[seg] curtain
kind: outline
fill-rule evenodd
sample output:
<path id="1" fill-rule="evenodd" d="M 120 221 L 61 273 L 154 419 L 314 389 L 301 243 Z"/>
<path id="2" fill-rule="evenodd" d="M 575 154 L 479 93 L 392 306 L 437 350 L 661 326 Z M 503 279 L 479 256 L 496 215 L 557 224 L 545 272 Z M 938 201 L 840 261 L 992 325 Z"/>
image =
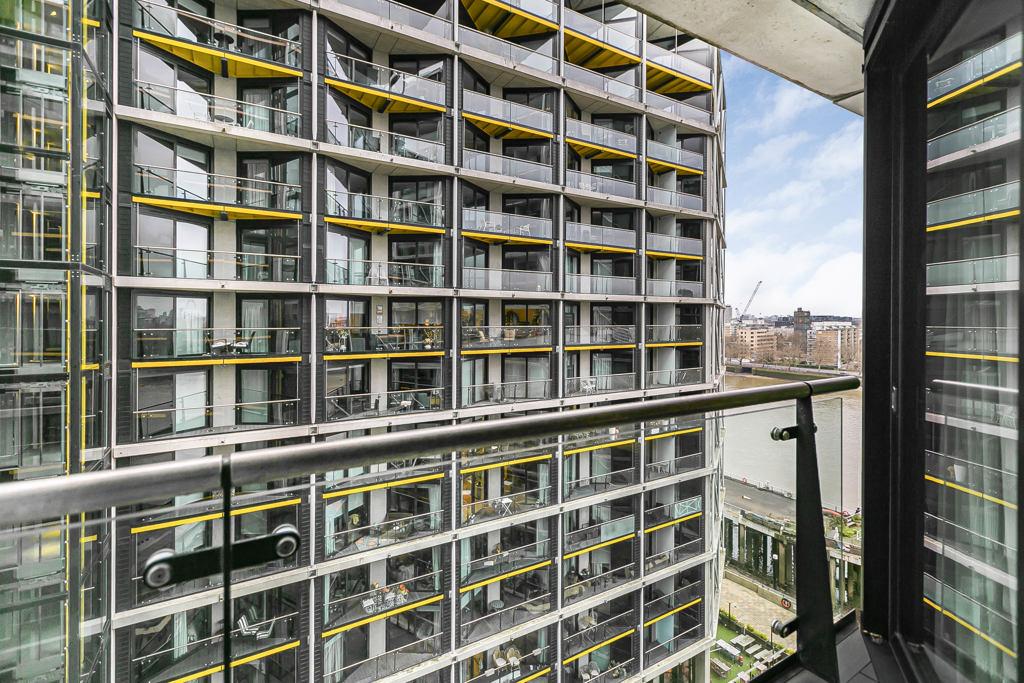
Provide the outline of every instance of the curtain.
<path id="1" fill-rule="evenodd" d="M 277 335 L 272 331 L 268 330 L 269 324 L 269 300 L 243 300 L 241 310 L 241 327 L 237 333 L 241 340 L 250 342 L 249 350 L 254 353 L 267 353 L 270 349 L 270 338 L 284 339 L 284 335 Z M 276 352 L 284 349 L 275 349 Z"/>
<path id="2" fill-rule="evenodd" d="M 175 303 L 174 351 L 176 356 L 201 355 L 206 351 L 207 323 L 207 300 L 198 298 L 178 297 Z"/>
<path id="3" fill-rule="evenodd" d="M 247 128 L 262 131 L 271 131 L 270 109 L 270 94 L 268 89 L 246 89 L 243 94 L 242 116 L 241 125 Z"/>

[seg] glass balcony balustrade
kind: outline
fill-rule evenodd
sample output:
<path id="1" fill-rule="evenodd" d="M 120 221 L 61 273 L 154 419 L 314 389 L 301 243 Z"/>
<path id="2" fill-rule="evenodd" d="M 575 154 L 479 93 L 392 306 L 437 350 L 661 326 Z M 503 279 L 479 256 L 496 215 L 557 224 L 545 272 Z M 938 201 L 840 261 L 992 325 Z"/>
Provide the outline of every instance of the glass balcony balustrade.
<path id="1" fill-rule="evenodd" d="M 647 388 L 654 388 L 666 386 L 681 386 L 694 384 L 698 384 L 704 381 L 704 368 L 696 367 L 694 368 L 682 368 L 658 370 L 652 370 L 647 372 L 646 383 Z"/>
<path id="2" fill-rule="evenodd" d="M 329 51 L 325 54 L 326 77 L 340 81 L 381 91 L 386 94 L 395 95 L 422 101 L 440 107 L 446 106 L 446 99 L 444 83 L 337 53 Z"/>
<path id="3" fill-rule="evenodd" d="M 644 514 L 644 525 L 646 530 L 669 522 L 673 522 L 693 516 L 702 512 L 703 508 L 703 499 L 700 495 L 647 508 Z"/>
<path id="4" fill-rule="evenodd" d="M 931 102 L 949 96 L 960 88 L 1021 60 L 1022 54 L 1022 33 L 1017 33 L 998 43 L 977 53 L 953 66 L 928 79 L 927 86 L 927 100 Z"/>
<path id="5" fill-rule="evenodd" d="M 1014 181 L 979 190 L 968 192 L 934 201 L 928 203 L 926 209 L 926 222 L 929 228 L 944 226 L 961 221 L 982 218 L 1018 210 L 1020 206 L 1019 189 L 1019 182 Z"/>
<path id="6" fill-rule="evenodd" d="M 444 410 L 448 407 L 448 390 L 442 387 L 422 387 L 424 388 L 378 392 L 367 392 L 352 394 L 337 392 L 330 392 L 325 396 L 326 418 L 329 421 L 376 417 L 416 412 Z"/>
<path id="7" fill-rule="evenodd" d="M 698 239 L 682 237 L 654 232 L 646 232 L 646 245 L 648 250 L 698 256 L 703 256 L 703 241 Z"/>
<path id="8" fill-rule="evenodd" d="M 631 249 L 635 248 L 637 244 L 637 233 L 633 230 L 571 222 L 565 222 L 565 242 L 576 242 Z"/>
<path id="9" fill-rule="evenodd" d="M 704 326 L 699 324 L 659 325 L 647 325 L 645 339 L 647 343 L 674 343 L 699 342 L 704 340 Z"/>
<path id="10" fill-rule="evenodd" d="M 704 582 L 698 580 L 676 589 L 669 593 L 655 597 L 645 603 L 644 612 L 647 619 L 654 618 L 669 613 L 678 608 L 693 604 L 694 602 L 703 598 L 706 590 Z"/>
<path id="11" fill-rule="evenodd" d="M 1004 467 L 987 465 L 961 458 L 928 450 L 925 459 L 925 475 L 970 491 L 972 495 L 988 496 L 995 500 L 1003 501 L 1011 505 L 1017 504 L 1017 473 Z"/>
<path id="12" fill-rule="evenodd" d="M 634 55 L 640 55 L 640 41 L 635 36 L 629 35 L 600 21 L 565 7 L 563 14 L 566 28 L 594 39 L 605 44 Z"/>
<path id="13" fill-rule="evenodd" d="M 551 219 L 538 217 L 467 208 L 462 211 L 462 230 L 466 231 L 505 235 L 513 237 L 540 239 L 551 239 L 553 232 Z"/>
<path id="14" fill-rule="evenodd" d="M 700 298 L 704 296 L 704 287 L 703 283 L 698 281 L 672 280 L 668 280 L 648 278 L 645 284 L 645 294 L 652 296 L 679 297 Z"/>
<path id="15" fill-rule="evenodd" d="M 463 111 L 496 120 L 515 124 L 550 133 L 554 132 L 553 114 L 546 110 L 488 95 L 473 90 L 463 89 L 462 100 Z"/>
<path id="16" fill-rule="evenodd" d="M 700 211 L 704 211 L 704 200 L 702 196 L 685 193 L 653 186 L 647 186 L 647 198 L 649 202 L 681 209 L 686 209 Z"/>
<path id="17" fill-rule="evenodd" d="M 446 162 L 445 146 L 443 142 L 393 133 L 336 121 L 327 121 L 325 125 L 327 142 L 344 147 L 392 155 L 415 160 L 442 164 Z"/>
<path id="18" fill-rule="evenodd" d="M 1019 333 L 1017 327 L 973 327 L 927 326 L 925 339 L 927 352 L 974 354 L 1002 356 L 1017 356 L 1019 352 Z"/>
<path id="19" fill-rule="evenodd" d="M 609 77 L 605 75 L 565 61 L 563 65 L 564 71 L 564 76 L 571 87 L 575 83 L 581 84 L 602 92 L 624 98 L 634 102 L 638 101 L 640 96 L 640 88 L 632 82 Z"/>
<path id="20" fill-rule="evenodd" d="M 444 571 L 438 571 L 420 574 L 407 579 L 381 585 L 374 585 L 368 590 L 329 598 L 325 605 L 326 614 L 324 626 L 326 630 L 373 616 L 393 611 L 443 592 Z"/>
<path id="21" fill-rule="evenodd" d="M 614 615 L 609 615 L 598 612 L 581 614 L 575 619 L 570 619 L 568 623 L 576 622 L 577 630 L 563 638 L 563 657 L 570 657 L 583 652 L 595 644 L 603 642 L 635 627 L 639 619 L 636 610 L 631 609 Z"/>
<path id="22" fill-rule="evenodd" d="M 1019 276 L 1019 254 L 978 258 L 926 264 L 926 282 L 928 287 L 963 286 L 1004 283 L 1017 283 Z"/>
<path id="23" fill-rule="evenodd" d="M 668 113 L 683 119 L 706 125 L 710 125 L 712 121 L 712 115 L 708 110 L 647 90 L 645 94 L 645 100 L 648 106 L 656 110 Z"/>
<path id="24" fill-rule="evenodd" d="M 302 186 L 296 184 L 180 169 L 141 164 L 135 164 L 133 191 L 141 195 L 199 202 L 206 202 L 274 210 L 302 211 Z"/>
<path id="25" fill-rule="evenodd" d="M 635 534 L 636 530 L 636 515 L 627 515 L 611 520 L 592 524 L 576 529 L 567 531 L 564 536 L 563 549 L 564 553 L 571 553 L 612 540 Z"/>
<path id="26" fill-rule="evenodd" d="M 451 39 L 452 35 L 452 23 L 448 15 L 448 5 L 442 5 L 436 14 L 422 11 L 405 4 L 388 0 L 347 0 L 346 4 L 370 14 L 380 19 L 387 20 L 401 26 L 412 27 L 439 37 Z M 465 29 L 460 28 L 460 33 Z"/>
<path id="27" fill-rule="evenodd" d="M 549 183 L 554 182 L 554 167 L 550 164 L 537 162 L 519 158 L 468 149 L 462 149 L 463 167 L 467 169 L 535 181 Z"/>
<path id="28" fill-rule="evenodd" d="M 638 283 L 636 277 L 571 273 L 565 273 L 565 291 L 572 293 L 596 294 L 635 295 L 638 290 Z"/>
<path id="29" fill-rule="evenodd" d="M 462 287 L 469 289 L 481 289 L 503 291 L 552 292 L 553 273 L 544 271 L 486 268 L 476 267 L 462 267 Z"/>
<path id="30" fill-rule="evenodd" d="M 933 161 L 954 153 L 965 151 L 998 140 L 1020 139 L 1021 110 L 1018 106 L 992 116 L 949 132 L 927 141 L 927 160 Z"/>
<path id="31" fill-rule="evenodd" d="M 134 274 L 141 277 L 192 279 L 233 279 L 245 281 L 278 282 L 296 282 L 299 278 L 300 257 L 296 255 L 255 252 L 220 251 L 158 246 L 140 246 L 135 247 Z"/>
<path id="32" fill-rule="evenodd" d="M 444 227 L 444 206 L 439 203 L 357 193 L 352 193 L 335 190 L 325 190 L 325 215 L 332 217 L 423 226 Z"/>
<path id="33" fill-rule="evenodd" d="M 466 671 L 475 659 L 463 660 L 463 677 L 459 680 L 465 683 L 502 683 L 507 680 L 511 682 L 523 681 L 541 683 L 553 683 L 556 674 L 550 664 L 556 654 L 552 646 L 529 648 L 525 645 L 520 648 L 519 641 L 524 638 L 518 638 L 513 642 L 494 649 L 487 658 L 493 665 L 474 675 Z"/>
<path id="34" fill-rule="evenodd" d="M 601 571 L 587 568 L 579 569 L 570 569 L 563 585 L 563 600 L 565 604 L 572 604 L 585 598 L 590 597 L 629 582 L 639 577 L 639 568 L 635 562 L 629 562 L 619 566 Z"/>
<path id="35" fill-rule="evenodd" d="M 461 515 L 462 525 L 466 526 L 497 518 L 512 516 L 519 513 L 544 507 L 552 502 L 551 487 L 538 487 L 524 490 L 511 490 L 491 498 L 462 503 Z"/>
<path id="36" fill-rule="evenodd" d="M 548 399 L 554 396 L 553 384 L 550 378 L 529 380 L 497 382 L 491 383 L 470 385 L 462 387 L 462 406 L 497 403 Z"/>
<path id="37" fill-rule="evenodd" d="M 224 404 L 205 404 L 208 396 L 205 392 L 200 395 L 187 395 L 154 405 L 144 406 L 133 411 L 137 437 L 142 440 L 174 437 L 187 434 L 201 434 L 297 424 L 300 400 L 295 398 L 240 402 Z"/>
<path id="38" fill-rule="evenodd" d="M 419 325 L 357 327 L 349 326 L 329 326 L 324 329 L 324 353 L 331 354 L 360 353 L 407 353 L 419 351 L 428 351 L 443 350 L 446 346 L 444 329 L 440 324 L 432 325 Z"/>
<path id="39" fill-rule="evenodd" d="M 1003 390 L 992 387 L 974 386 L 978 391 L 963 395 L 932 390 L 926 392 L 926 411 L 942 418 L 951 418 L 979 424 L 1016 430 L 1018 423 L 1017 405 L 1012 399 L 1009 390 Z"/>
<path id="40" fill-rule="evenodd" d="M 325 282 L 333 284 L 365 286 L 444 287 L 445 266 L 441 264 L 430 264 L 357 260 L 351 259 L 329 259 L 325 263 Z"/>
<path id="41" fill-rule="evenodd" d="M 0 187 L 0 219 L 5 227 L 0 236 L 0 258 L 30 261 L 61 261 L 67 258 L 68 237 L 64 226 L 67 201 L 62 188 L 54 187 L 6 186 Z"/>
<path id="42" fill-rule="evenodd" d="M 219 20 L 167 4 L 148 0 L 136 0 L 134 7 L 134 22 L 136 27 L 143 30 L 226 52 L 297 68 L 302 67 L 302 46 L 299 41 L 291 40 Z"/>
<path id="43" fill-rule="evenodd" d="M 610 128 L 597 125 L 577 119 L 565 118 L 565 135 L 571 138 L 622 151 L 635 154 L 637 150 L 637 139 L 634 135 Z"/>
<path id="44" fill-rule="evenodd" d="M 638 387 L 638 381 L 636 373 L 631 372 L 578 377 L 567 377 L 565 381 L 565 396 L 582 396 L 619 391 L 632 391 Z"/>
<path id="45" fill-rule="evenodd" d="M 623 467 L 619 469 L 592 474 L 566 474 L 564 484 L 564 497 L 568 500 L 586 497 L 631 485 L 638 482 L 638 476 L 635 467 Z"/>
<path id="46" fill-rule="evenodd" d="M 665 67 L 674 71 L 694 78 L 708 84 L 712 83 L 712 73 L 710 68 L 685 56 L 648 42 L 646 48 L 646 55 L 648 61 Z"/>
<path id="47" fill-rule="evenodd" d="M 295 327 L 276 328 L 270 327 L 251 327 L 221 328 L 205 327 L 201 328 L 135 328 L 133 332 L 134 352 L 133 357 L 141 359 L 153 358 L 226 357 L 301 353 L 301 328 Z"/>
<path id="48" fill-rule="evenodd" d="M 557 61 L 550 56 L 486 33 L 480 32 L 464 26 L 460 26 L 459 33 L 459 40 L 462 45 L 481 50 L 503 59 L 509 62 L 551 74 L 557 73 Z M 551 7 L 556 7 L 551 3 L 545 3 Z"/>
<path id="49" fill-rule="evenodd" d="M 656 637 L 652 640 L 656 643 L 645 651 L 645 661 L 652 663 L 658 662 L 675 653 L 683 650 L 696 643 L 704 637 L 704 627 L 700 624 L 683 627 L 681 631 L 662 640 Z"/>
<path id="50" fill-rule="evenodd" d="M 323 680 L 341 683 L 351 680 L 362 682 L 380 680 L 395 675 L 420 663 L 445 653 L 444 641 L 447 634 L 437 633 L 390 649 L 383 653 L 332 669 L 325 670 Z M 357 0 L 356 4 L 366 4 L 368 0 Z"/>
<path id="51" fill-rule="evenodd" d="M 462 349 L 501 348 L 516 348 L 550 346 L 552 342 L 552 326 L 532 326 L 511 325 L 507 326 L 463 326 L 461 333 Z"/>
<path id="52" fill-rule="evenodd" d="M 564 331 L 564 345 L 608 345 L 631 344 L 636 343 L 636 325 L 610 325 L 600 324 L 598 325 L 583 325 L 565 326 Z"/>
<path id="53" fill-rule="evenodd" d="M 197 121 L 295 137 L 301 135 L 302 117 L 300 113 L 257 103 L 237 100 L 199 92 L 192 89 L 178 88 L 137 80 L 135 84 L 136 92 L 136 106 L 154 112 L 181 116 Z"/>
<path id="54" fill-rule="evenodd" d="M 66 438 L 65 422 L 68 416 L 65 389 L 62 383 L 58 385 L 11 385 L 0 389 L 0 432 L 3 436 L 4 449 L 0 449 L 0 471 L 11 471 L 20 468 L 39 473 L 62 474 L 65 460 Z"/>
<path id="55" fill-rule="evenodd" d="M 498 599 L 490 601 L 484 610 L 475 610 L 471 607 L 463 608 L 460 621 L 460 642 L 465 643 L 474 642 L 484 637 L 504 631 L 537 618 L 551 611 L 551 605 L 553 596 L 549 591 L 525 598 L 517 596 L 507 599 Z"/>
<path id="56" fill-rule="evenodd" d="M 541 561 L 551 558 L 554 547 L 554 539 L 548 538 L 532 543 L 473 559 L 464 558 L 460 566 L 460 584 L 468 585 L 482 580 L 512 572 L 525 567 L 534 565 Z"/>
<path id="57" fill-rule="evenodd" d="M 646 142 L 647 148 L 647 157 L 668 162 L 679 166 L 683 166 L 692 169 L 703 171 L 704 167 L 704 158 L 703 154 L 660 142 L 649 138 Z"/>
<path id="58" fill-rule="evenodd" d="M 637 183 L 570 169 L 566 169 L 566 186 L 570 188 L 626 198 L 635 199 L 637 194 Z"/>

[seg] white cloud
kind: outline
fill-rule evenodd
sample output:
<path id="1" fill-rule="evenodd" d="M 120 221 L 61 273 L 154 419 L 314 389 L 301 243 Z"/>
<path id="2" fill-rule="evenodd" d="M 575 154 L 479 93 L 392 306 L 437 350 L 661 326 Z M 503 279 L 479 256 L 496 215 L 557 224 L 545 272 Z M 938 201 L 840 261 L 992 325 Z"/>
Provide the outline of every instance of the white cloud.
<path id="1" fill-rule="evenodd" d="M 771 171 L 788 162 L 792 154 L 813 137 L 806 131 L 797 131 L 770 137 L 759 143 L 747 154 L 741 159 L 735 171 L 740 172 L 746 172 Z"/>
<path id="2" fill-rule="evenodd" d="M 764 97 L 760 101 L 769 105 L 763 111 L 762 116 L 753 122 L 753 127 L 763 132 L 770 132 L 778 130 L 796 121 L 800 117 L 808 112 L 824 105 L 829 104 L 827 100 L 809 91 L 777 78 L 778 82 L 771 92 L 763 93 Z"/>
<path id="3" fill-rule="evenodd" d="M 805 175 L 821 179 L 846 178 L 860 174 L 863 162 L 863 126 L 861 121 L 854 121 L 849 123 L 818 146 L 813 157 L 807 163 Z"/>

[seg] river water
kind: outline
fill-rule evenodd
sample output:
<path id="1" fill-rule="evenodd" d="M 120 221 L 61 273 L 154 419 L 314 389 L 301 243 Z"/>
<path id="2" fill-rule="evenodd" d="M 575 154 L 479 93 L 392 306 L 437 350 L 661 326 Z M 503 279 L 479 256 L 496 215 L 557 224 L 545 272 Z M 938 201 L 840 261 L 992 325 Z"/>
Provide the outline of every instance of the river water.
<path id="1" fill-rule="evenodd" d="M 795 409 L 792 401 L 784 406 L 751 412 L 745 409 L 728 414 L 724 421 L 724 471 L 726 476 L 784 492 L 795 493 L 795 442 L 773 442 L 770 437 L 771 428 L 795 425 Z M 862 391 L 858 389 L 815 399 L 814 404 L 819 470 L 822 486 L 822 502 L 825 507 L 853 512 L 861 506 L 861 419 Z M 725 389 L 739 389 L 783 383 L 789 381 L 750 375 L 728 374 L 725 380 Z"/>

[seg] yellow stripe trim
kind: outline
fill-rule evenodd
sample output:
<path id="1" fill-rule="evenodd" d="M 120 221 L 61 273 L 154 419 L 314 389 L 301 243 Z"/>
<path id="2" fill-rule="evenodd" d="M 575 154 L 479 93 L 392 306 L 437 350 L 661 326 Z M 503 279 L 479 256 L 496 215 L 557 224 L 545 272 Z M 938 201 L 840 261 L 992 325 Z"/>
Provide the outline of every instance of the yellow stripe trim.
<path id="1" fill-rule="evenodd" d="M 385 619 L 398 614 L 441 601 L 445 596 L 441 594 L 422 600 L 382 613 L 371 616 L 321 633 L 321 638 L 327 638 L 379 620 Z"/>
<path id="2" fill-rule="evenodd" d="M 674 342 L 652 343 L 647 343 L 645 348 L 681 347 L 696 347 L 703 346 L 703 342 L 697 341 L 695 342 Z"/>
<path id="3" fill-rule="evenodd" d="M 575 551 L 564 555 L 562 560 L 568 560 L 578 556 L 584 555 L 596 550 L 625 541 L 633 539 L 635 535 L 634 533 L 629 533 L 592 546 Z"/>
<path id="4" fill-rule="evenodd" d="M 563 659 L 563 664 L 567 665 L 593 652 L 619 640 L 633 634 L 634 629 L 630 629 L 597 644 L 564 660 Z"/>
<path id="5" fill-rule="evenodd" d="M 927 474 L 923 477 L 928 481 L 943 486 L 977 497 L 986 501 L 998 504 L 1013 510 L 1018 510 L 1017 505 L 973 489 Z"/>
<path id="6" fill-rule="evenodd" d="M 644 533 L 651 533 L 667 527 L 675 525 L 701 516 L 703 512 L 698 512 L 683 517 L 672 520 L 644 530 Z"/>
<path id="7" fill-rule="evenodd" d="M 445 351 L 413 351 L 409 352 L 381 352 L 369 353 L 347 354 L 325 354 L 322 359 L 326 361 L 364 359 L 382 359 L 395 358 L 418 357 L 438 357 L 444 355 Z"/>
<path id="8" fill-rule="evenodd" d="M 330 78 L 325 78 L 324 81 L 327 84 L 343 90 L 353 90 L 395 101 L 421 107 L 429 110 L 443 112 L 447 111 L 447 107 L 417 99 L 394 94 L 386 91 L 358 85 L 351 83 Z"/>
<path id="9" fill-rule="evenodd" d="M 681 172 L 698 175 L 702 175 L 705 173 L 702 170 L 675 163 L 654 158 L 648 156 L 646 159 L 647 163 L 652 166 L 664 166 Z"/>
<path id="10" fill-rule="evenodd" d="M 960 227 L 1006 218 L 1014 217 L 1020 215 L 1020 209 L 1008 211 L 967 219 L 937 225 L 926 228 L 926 232 L 931 232 Z"/>
<path id="11" fill-rule="evenodd" d="M 934 352 L 928 351 L 925 356 L 933 357 L 979 360 L 1003 362 L 1018 363 L 1019 359 L 1016 357 L 979 354 L 956 353 L 948 352 Z"/>
<path id="12" fill-rule="evenodd" d="M 83 544 L 94 542 L 98 539 L 98 534 L 92 534 L 94 535 L 84 536 L 80 538 L 80 543 Z"/>
<path id="13" fill-rule="evenodd" d="M 636 159 L 637 154 L 587 141 L 572 137 L 567 137 L 566 142 L 571 145 L 578 145 L 585 148 L 608 153 L 627 158 Z"/>
<path id="14" fill-rule="evenodd" d="M 547 347 L 512 347 L 496 349 L 472 349 L 460 351 L 460 355 L 466 356 L 479 355 L 487 355 L 511 353 L 549 352 L 554 348 L 549 346 Z"/>
<path id="15" fill-rule="evenodd" d="M 635 63 L 641 62 L 641 58 L 637 55 L 632 54 L 583 34 L 569 28 L 565 28 L 564 33 L 571 36 L 605 50 L 609 51 L 625 58 Z"/>
<path id="16" fill-rule="evenodd" d="M 541 130 L 523 126 L 502 120 L 463 111 L 462 113 L 463 117 L 473 121 L 478 121 L 482 123 L 488 124 L 532 134 L 549 139 L 554 139 L 554 134 Z"/>
<path id="17" fill-rule="evenodd" d="M 552 671 L 551 667 L 547 667 L 539 671 L 524 678 L 518 680 L 514 683 L 527 683 L 547 674 Z"/>
<path id="18" fill-rule="evenodd" d="M 688 428 L 662 433 L 660 433 L 644 437 L 645 441 L 650 441 L 682 435 L 692 433 L 701 432 L 704 427 L 695 427 L 693 428 Z"/>
<path id="19" fill-rule="evenodd" d="M 650 250 L 646 250 L 645 255 L 655 257 L 672 258 L 680 260 L 703 260 L 703 256 L 683 254 Z"/>
<path id="20" fill-rule="evenodd" d="M 511 242 L 535 244 L 546 244 L 550 245 L 554 242 L 550 239 L 536 238 L 529 238 L 507 235 L 503 233 L 485 233 L 473 231 L 462 231 L 459 233 L 463 236 L 486 240 L 506 241 Z"/>
<path id="21" fill-rule="evenodd" d="M 198 360 L 162 361 L 134 361 L 131 366 L 133 369 L 142 368 L 181 367 L 208 366 L 258 364 L 279 363 L 292 363 L 301 362 L 302 356 L 289 356 L 285 357 L 217 358 Z"/>
<path id="22" fill-rule="evenodd" d="M 699 86 L 707 90 L 712 90 L 713 86 L 709 83 L 703 81 L 687 75 L 683 73 L 654 62 L 648 61 L 647 63 L 647 67 L 674 77 L 682 79 Z"/>
<path id="23" fill-rule="evenodd" d="M 83 17 L 82 20 L 83 25 L 96 28 L 100 27 L 100 23 L 98 20 L 86 17 Z"/>
<path id="24" fill-rule="evenodd" d="M 976 80 L 928 103 L 926 108 L 931 108 L 960 95 L 977 87 L 1013 71 L 1021 68 L 1023 62 L 1017 61 L 989 75 Z"/>
<path id="25" fill-rule="evenodd" d="M 425 475 L 403 479 L 387 481 L 338 491 L 327 492 L 322 495 L 322 499 L 326 500 L 334 498 L 346 496 L 368 491 L 376 490 L 398 486 L 404 484 L 416 483 L 444 478 L 444 473 L 434 473 L 436 474 Z"/>
<path id="26" fill-rule="evenodd" d="M 363 229 L 369 231 L 377 230 L 386 231 L 391 230 L 418 233 L 441 234 L 445 232 L 445 228 L 396 223 L 392 223 L 384 221 L 376 221 L 368 219 L 353 219 L 327 216 L 323 218 L 326 223 L 339 225 L 356 229 Z"/>
<path id="27" fill-rule="evenodd" d="M 630 439 L 619 440 L 595 445 L 582 447 L 566 450 L 562 454 L 568 456 L 580 453 L 587 452 L 624 445 L 632 444 L 637 440 L 630 437 Z"/>
<path id="28" fill-rule="evenodd" d="M 552 560 L 546 560 L 541 562 L 477 582 L 459 589 L 460 594 L 462 594 L 493 583 L 522 574 L 546 567 L 552 564 Z"/>
<path id="29" fill-rule="evenodd" d="M 81 371 L 91 371 L 98 370 L 100 366 L 98 362 L 92 363 L 85 363 L 81 365 Z"/>
<path id="30" fill-rule="evenodd" d="M 927 598 L 923 598 L 924 603 L 983 639 L 1013 658 L 1017 657 L 1015 652 L 986 634 L 948 610 L 941 607 Z"/>
<path id="31" fill-rule="evenodd" d="M 220 511 L 176 520 L 172 520 L 131 528 L 130 533 L 135 534 L 141 533 L 219 519 L 224 516 Z M 301 498 L 292 498 L 231 510 L 230 516 L 235 517 L 256 512 L 293 506 L 301 504 Z"/>
<path id="32" fill-rule="evenodd" d="M 233 668 L 299 647 L 301 641 L 296 640 L 277 647 L 250 655 L 240 659 L 232 661 L 230 665 Z M 222 671 L 224 669 L 223 665 L 219 665 L 173 680 L 169 683 L 186 683 L 203 678 Z"/>
<path id="33" fill-rule="evenodd" d="M 683 610 L 693 606 L 701 602 L 703 598 L 697 598 L 683 605 L 673 609 L 652 619 L 645 622 L 643 627 L 647 627 L 661 620 L 677 613 Z"/>
<path id="34" fill-rule="evenodd" d="M 172 209 L 176 209 L 190 212 L 203 211 L 232 214 L 233 213 L 270 218 L 293 219 L 297 220 L 302 218 L 302 213 L 252 208 L 236 205 L 227 205 L 145 196 L 133 196 L 132 201 L 138 203 Z"/>
<path id="35" fill-rule="evenodd" d="M 92 199 L 96 199 L 100 198 L 100 192 L 96 191 L 82 191 L 82 198 Z"/>
<path id="36" fill-rule="evenodd" d="M 570 242 L 566 242 L 564 246 L 583 250 L 600 251 L 614 253 L 637 253 L 636 249 L 630 248 L 606 246 L 593 244 Z"/>
<path id="37" fill-rule="evenodd" d="M 519 464 L 523 464 L 542 461 L 551 459 L 554 456 L 550 453 L 541 455 L 521 458 L 466 468 L 460 470 L 460 474 L 467 474 Z"/>
<path id="38" fill-rule="evenodd" d="M 634 344 L 610 344 L 608 345 L 597 344 L 593 345 L 582 345 L 566 346 L 565 351 L 598 350 L 634 349 L 638 345 Z"/>

